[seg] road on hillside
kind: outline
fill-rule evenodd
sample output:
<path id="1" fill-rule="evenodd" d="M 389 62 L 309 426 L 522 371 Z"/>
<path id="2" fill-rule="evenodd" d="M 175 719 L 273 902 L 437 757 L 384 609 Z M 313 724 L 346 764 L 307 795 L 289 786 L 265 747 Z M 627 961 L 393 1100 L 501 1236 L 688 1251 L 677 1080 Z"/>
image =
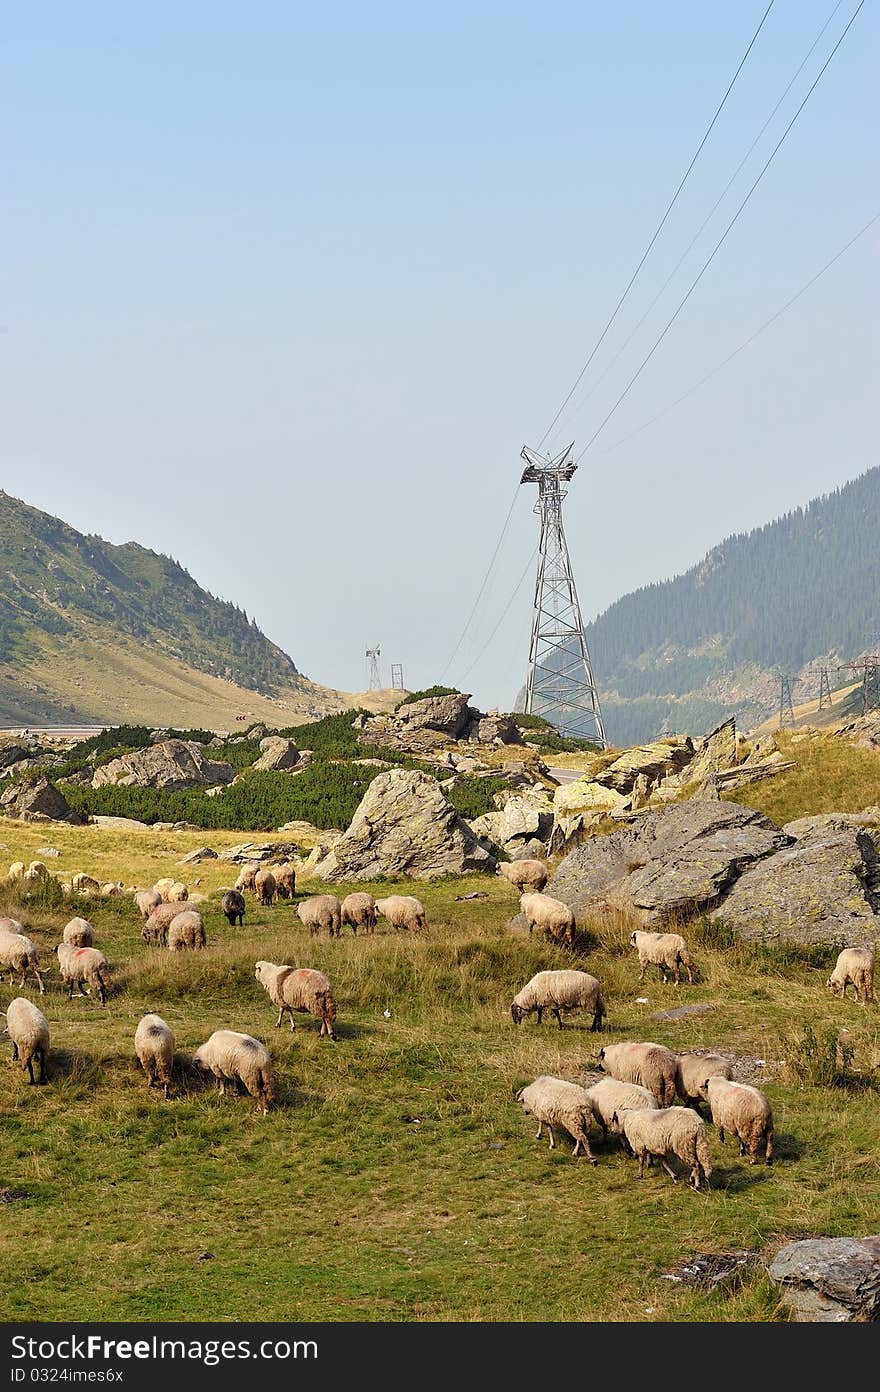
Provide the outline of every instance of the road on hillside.
<path id="1" fill-rule="evenodd" d="M 68 738 L 84 739 L 93 737 L 112 727 L 103 725 L 85 726 L 54 726 L 40 727 L 32 725 L 28 726 L 7 727 L 0 730 L 0 736 L 23 736 L 27 734 L 38 736 L 54 736 Z"/>
<path id="2" fill-rule="evenodd" d="M 556 768 L 549 768 L 549 776 L 557 782 L 561 784 L 576 780 L 583 777 L 583 771 L 574 769 Z"/>

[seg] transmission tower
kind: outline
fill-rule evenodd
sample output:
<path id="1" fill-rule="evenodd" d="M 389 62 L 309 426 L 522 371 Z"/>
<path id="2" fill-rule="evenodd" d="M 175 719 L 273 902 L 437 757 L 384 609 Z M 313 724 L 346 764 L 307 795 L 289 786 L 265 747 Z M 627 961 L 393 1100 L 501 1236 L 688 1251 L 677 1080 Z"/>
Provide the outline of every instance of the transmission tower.
<path id="1" fill-rule="evenodd" d="M 402 664 L 391 664 L 391 685 L 392 689 L 401 690 L 405 690 L 403 679 L 403 671 Z"/>
<path id="2" fill-rule="evenodd" d="M 541 518 L 540 553 L 535 589 L 532 629 L 524 712 L 539 715 L 550 721 L 565 736 L 586 739 L 606 748 L 605 733 L 563 524 L 562 503 L 568 491 L 562 485 L 570 481 L 578 467 L 571 456 L 572 445 L 555 457 L 544 456 L 524 446 L 521 455 L 527 465 L 519 483 L 538 483 L 539 495 L 534 510 Z"/>
<path id="3" fill-rule="evenodd" d="M 786 724 L 794 726 L 795 722 L 791 691 L 790 677 L 780 672 L 779 721 L 778 729 L 782 729 Z"/>
<path id="4" fill-rule="evenodd" d="M 367 648 L 365 654 L 368 664 L 368 690 L 380 690 L 382 686 L 378 663 L 378 659 L 380 655 L 380 648 L 378 645 L 373 648 Z"/>
<path id="5" fill-rule="evenodd" d="M 880 655 L 876 652 L 871 652 L 854 662 L 842 664 L 837 669 L 861 674 L 862 696 L 862 714 L 880 706 Z"/>
<path id="6" fill-rule="evenodd" d="M 817 710 L 820 711 L 827 707 L 831 708 L 832 702 L 829 669 L 826 667 L 819 667 L 819 686 L 818 705 Z"/>

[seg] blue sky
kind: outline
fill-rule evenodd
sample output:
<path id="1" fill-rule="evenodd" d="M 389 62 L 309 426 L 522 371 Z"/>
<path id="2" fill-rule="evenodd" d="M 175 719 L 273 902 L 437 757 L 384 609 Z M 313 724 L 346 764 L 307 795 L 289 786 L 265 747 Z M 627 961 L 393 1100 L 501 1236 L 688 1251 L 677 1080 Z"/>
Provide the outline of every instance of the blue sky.
<path id="1" fill-rule="evenodd" d="M 352 690 L 365 685 L 364 647 L 380 642 L 384 675 L 400 660 L 410 687 L 437 681 L 455 646 L 515 491 L 522 443 L 536 444 L 579 371 L 668 202 L 766 6 L 623 2 L 614 6 L 560 3 L 545 15 L 535 5 L 276 4 L 23 4 L 7 10 L 2 105 L 8 138 L 2 197 L 3 298 L 0 319 L 5 489 L 81 528 L 174 554 L 205 587 L 244 606 L 312 678 Z M 617 450 L 608 448 L 673 400 L 761 324 L 877 211 L 877 13 L 869 0 L 730 237 L 650 365 L 581 463 L 566 506 L 568 534 L 587 618 L 630 589 L 685 569 L 727 533 L 760 524 L 876 464 L 877 258 L 876 226 L 782 319 L 693 398 Z M 747 64 L 632 294 L 553 439 L 583 447 L 709 253 L 858 2 L 843 3 L 784 105 L 664 297 L 588 401 L 581 402 L 653 298 L 737 165 L 833 8 L 833 0 L 776 0 Z M 525 673 L 532 580 L 527 577 L 489 648 L 483 649 L 538 539 L 530 492 L 524 487 L 479 615 L 445 678 L 472 690 L 483 705 L 509 705 Z"/>

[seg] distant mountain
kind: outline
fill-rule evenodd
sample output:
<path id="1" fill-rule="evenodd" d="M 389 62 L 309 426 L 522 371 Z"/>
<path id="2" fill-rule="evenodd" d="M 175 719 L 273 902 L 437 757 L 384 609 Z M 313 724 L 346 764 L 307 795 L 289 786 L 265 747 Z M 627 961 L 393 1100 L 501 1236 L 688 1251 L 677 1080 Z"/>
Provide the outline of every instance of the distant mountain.
<path id="1" fill-rule="evenodd" d="M 733 712 L 744 730 L 766 718 L 779 701 L 779 671 L 791 678 L 795 704 L 817 693 L 818 677 L 810 668 L 829 666 L 832 687 L 844 685 L 846 673 L 835 674 L 835 667 L 872 647 L 880 617 L 880 468 L 874 468 L 853 481 L 749 533 L 730 536 L 684 575 L 639 589 L 615 602 L 586 630 L 610 741 L 624 746 L 666 731 L 700 734 Z"/>
<path id="2" fill-rule="evenodd" d="M 202 724 L 184 715 L 215 710 L 230 721 L 238 710 L 265 719 L 274 709 L 323 715 L 337 695 L 304 679 L 290 656 L 269 640 L 243 610 L 206 592 L 177 561 L 132 542 L 117 547 L 94 535 L 83 535 L 64 522 L 0 491 L 0 724 L 42 724 L 74 719 L 105 721 L 136 718 L 147 723 Z"/>

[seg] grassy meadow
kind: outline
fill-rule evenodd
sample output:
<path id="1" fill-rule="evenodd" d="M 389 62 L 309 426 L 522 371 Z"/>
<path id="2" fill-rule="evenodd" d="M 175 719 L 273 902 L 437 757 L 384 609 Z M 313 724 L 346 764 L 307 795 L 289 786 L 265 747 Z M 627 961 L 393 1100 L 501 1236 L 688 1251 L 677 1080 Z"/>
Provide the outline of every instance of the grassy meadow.
<path id="1" fill-rule="evenodd" d="M 66 918 L 80 911 L 94 923 L 114 981 L 106 1009 L 89 999 L 67 1001 L 55 966 L 40 999 L 31 980 L 25 990 L 50 1019 L 53 1049 L 49 1085 L 31 1088 L 2 1040 L 0 1158 L 4 1275 L 1 1318 L 52 1320 L 772 1320 L 785 1318 L 767 1279 L 754 1271 L 712 1293 L 692 1291 L 662 1277 L 698 1252 L 773 1247 L 788 1236 L 876 1232 L 880 1184 L 877 1132 L 880 1012 L 830 997 L 822 957 L 732 945 L 705 924 L 688 930 L 701 978 L 693 987 L 640 983 L 624 920 L 590 923 L 574 963 L 601 978 L 609 1016 L 603 1034 L 590 1033 L 588 1018 L 513 1026 L 508 1009 L 513 994 L 535 971 L 572 962 L 561 949 L 506 929 L 516 896 L 500 879 L 475 878 L 393 887 L 423 898 L 429 928 L 417 937 L 380 930 L 373 936 L 310 939 L 288 902 L 262 909 L 249 897 L 244 929 L 228 927 L 219 910 L 219 891 L 237 872 L 223 861 L 177 868 L 180 855 L 206 841 L 218 850 L 245 838 L 233 833 L 157 833 L 2 822 L 0 856 L 28 861 L 47 845 L 62 851 L 50 868 L 143 884 L 175 872 L 202 894 L 209 947 L 196 955 L 144 947 L 132 900 L 61 900 L 51 893 L 25 903 L 14 888 L 4 889 L 0 910 L 22 920 L 48 963 Z M 712 1189 L 698 1194 L 653 1169 L 640 1184 L 635 1163 L 594 1134 L 598 1168 L 573 1158 L 564 1137 L 552 1153 L 515 1101 L 516 1089 L 543 1072 L 573 1077 L 593 1066 L 601 1043 L 627 1038 L 655 1039 L 675 1049 L 715 1047 L 767 1063 L 755 1076 L 773 1102 L 777 1163 L 750 1167 L 710 1129 Z M 244 1030 L 268 1042 L 274 1061 L 279 1102 L 266 1118 L 245 1095 L 224 1097 L 192 1075 L 188 1056 L 218 1026 Z M 338 1043 L 318 1038 L 318 1022 L 299 1015 L 296 1032 L 274 1029 L 275 1011 L 252 973 L 259 958 L 321 968 L 331 975 L 339 1008 Z M 157 1010 L 175 1030 L 179 1057 L 172 1099 L 150 1090 L 132 1051 L 135 1025 L 147 1010 Z M 657 1009 L 696 1001 L 712 1005 L 710 1013 L 670 1022 L 654 1021 Z M 19 991 L 0 984 L 0 1009 Z"/>

